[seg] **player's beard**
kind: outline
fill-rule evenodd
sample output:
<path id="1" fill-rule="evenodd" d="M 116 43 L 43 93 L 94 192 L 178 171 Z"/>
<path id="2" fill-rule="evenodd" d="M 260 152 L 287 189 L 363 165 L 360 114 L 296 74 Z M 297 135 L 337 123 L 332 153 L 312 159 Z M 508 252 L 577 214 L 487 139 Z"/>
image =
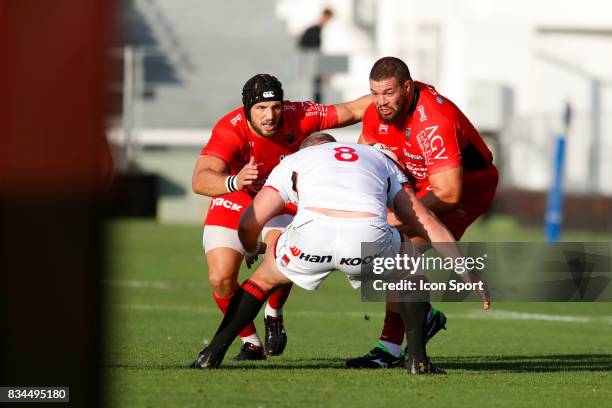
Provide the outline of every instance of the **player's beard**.
<path id="1" fill-rule="evenodd" d="M 408 103 L 408 95 L 406 92 L 402 97 L 398 99 L 397 103 L 397 107 L 394 109 L 387 106 L 387 109 L 392 109 L 391 113 L 387 115 L 383 115 L 377 107 L 378 115 L 382 121 L 388 124 L 396 123 L 403 119 L 405 114 Z"/>
<path id="2" fill-rule="evenodd" d="M 281 126 L 282 122 L 282 116 L 281 118 L 276 124 L 273 128 L 272 130 L 265 130 L 264 125 L 269 122 L 264 122 L 261 124 L 257 124 L 251 121 L 249 121 L 253 130 L 260 136 L 267 138 L 273 137 L 277 133 Z M 268 121 L 273 124 L 275 122 L 273 121 Z"/>

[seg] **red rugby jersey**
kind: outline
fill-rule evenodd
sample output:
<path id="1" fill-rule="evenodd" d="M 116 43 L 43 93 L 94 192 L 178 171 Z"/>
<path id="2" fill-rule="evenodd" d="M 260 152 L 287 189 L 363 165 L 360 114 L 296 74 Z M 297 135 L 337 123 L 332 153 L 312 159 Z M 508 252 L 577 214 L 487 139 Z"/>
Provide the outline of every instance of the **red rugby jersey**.
<path id="1" fill-rule="evenodd" d="M 492 154 L 477 131 L 464 114 L 449 100 L 438 93 L 433 86 L 415 81 L 417 91 L 415 101 L 410 108 L 406 120 L 402 123 L 386 124 L 380 117 L 374 104 L 370 104 L 364 113 L 362 134 L 366 143 L 383 143 L 389 146 L 403 163 L 411 176 L 415 178 L 417 191 L 426 183 L 430 175 L 443 170 L 462 166 L 466 172 L 482 170 L 492 166 Z"/>
<path id="2" fill-rule="evenodd" d="M 207 145 L 201 150 L 201 155 L 208 155 L 217 157 L 224 161 L 228 166 L 232 175 L 237 174 L 249 161 L 253 155 L 259 171 L 258 179 L 248 190 L 253 197 L 262 187 L 271 171 L 284 157 L 298 150 L 301 142 L 312 133 L 318 131 L 335 127 L 338 122 L 336 108 L 332 105 L 323 105 L 307 101 L 303 102 L 297 102 L 283 101 L 283 121 L 276 135 L 270 138 L 263 137 L 250 130 L 242 107 L 236 109 L 220 119 L 213 129 L 211 137 Z"/>

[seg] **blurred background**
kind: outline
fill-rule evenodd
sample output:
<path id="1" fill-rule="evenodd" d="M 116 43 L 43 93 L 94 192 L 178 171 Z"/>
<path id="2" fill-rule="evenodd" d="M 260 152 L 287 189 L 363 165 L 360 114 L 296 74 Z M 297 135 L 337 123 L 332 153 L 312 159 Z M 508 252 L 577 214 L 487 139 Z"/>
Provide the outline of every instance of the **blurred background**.
<path id="1" fill-rule="evenodd" d="M 416 80 L 430 83 L 461 108 L 484 136 L 493 151 L 501 176 L 498 198 L 491 212 L 511 215 L 524 223 L 543 224 L 547 192 L 553 183 L 557 138 L 564 137 L 566 141 L 563 175 L 566 227 L 611 231 L 612 162 L 606 159 L 612 148 L 612 5 L 596 0 L 577 2 L 546 0 L 538 1 L 438 0 L 425 2 L 410 0 L 280 0 L 212 2 L 193 0 L 127 0 L 120 2 L 120 26 L 123 36 L 109 54 L 116 68 L 112 88 L 115 109 L 108 130 L 118 172 L 139 180 L 140 189 L 124 188 L 122 204 L 114 209 L 115 214 L 153 216 L 163 222 L 200 222 L 208 201 L 191 193 L 190 184 L 191 171 L 200 149 L 204 146 L 217 120 L 241 104 L 241 87 L 255 73 L 272 73 L 284 84 L 287 100 L 317 100 L 327 104 L 339 103 L 369 92 L 368 73 L 377 58 L 391 54 L 405 60 Z M 321 44 L 300 45 L 305 29 L 319 23 Z M 357 141 L 360 125 L 333 132 L 343 140 Z M 326 21 L 321 20 L 325 8 L 334 14 Z"/>

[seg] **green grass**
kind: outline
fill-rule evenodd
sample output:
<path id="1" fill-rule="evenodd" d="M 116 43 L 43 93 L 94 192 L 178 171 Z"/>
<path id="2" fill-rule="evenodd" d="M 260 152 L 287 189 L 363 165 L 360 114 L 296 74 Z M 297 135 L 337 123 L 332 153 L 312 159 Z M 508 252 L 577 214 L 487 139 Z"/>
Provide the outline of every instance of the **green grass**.
<path id="1" fill-rule="evenodd" d="M 344 369 L 344 359 L 368 352 L 377 338 L 382 324 L 383 304 L 361 302 L 358 291 L 352 290 L 342 275 L 334 274 L 314 294 L 295 287 L 284 310 L 289 341 L 284 356 L 257 363 L 233 363 L 227 359 L 219 370 L 207 371 L 185 369 L 216 329 L 221 318 L 211 297 L 201 250 L 201 226 L 161 226 L 153 222 L 129 220 L 109 225 L 109 262 L 112 271 L 107 281 L 109 315 L 106 368 L 108 405 L 115 407 L 255 406 L 407 406 L 424 402 L 428 406 L 581 406 L 610 406 L 612 402 L 612 303 L 494 303 L 492 311 L 508 311 L 590 317 L 587 322 L 527 320 L 504 318 L 473 318 L 485 314 L 476 303 L 447 303 L 438 305 L 449 317 L 448 330 L 440 333 L 431 341 L 428 348 L 433 361 L 450 372 L 446 377 L 410 377 L 401 369 L 366 371 Z M 494 219 L 489 222 L 474 225 L 465 237 L 466 241 L 541 241 L 542 230 L 520 228 L 507 219 Z M 612 240 L 612 234 L 567 233 L 563 238 L 568 241 L 593 240 Z M 226 356 L 236 354 L 239 345 L 236 341 Z M 259 330 L 263 331 L 261 315 L 256 322 Z"/>

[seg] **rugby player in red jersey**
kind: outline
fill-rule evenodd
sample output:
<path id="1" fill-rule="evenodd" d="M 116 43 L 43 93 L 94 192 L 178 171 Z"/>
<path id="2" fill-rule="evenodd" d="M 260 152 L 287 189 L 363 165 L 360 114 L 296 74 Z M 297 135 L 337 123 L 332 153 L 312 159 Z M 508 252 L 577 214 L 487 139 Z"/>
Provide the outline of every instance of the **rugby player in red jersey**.
<path id="1" fill-rule="evenodd" d="M 460 239 L 469 225 L 488 209 L 494 197 L 498 181 L 498 172 L 492 162 L 492 154 L 475 128 L 455 104 L 437 92 L 433 86 L 412 80 L 408 67 L 402 60 L 394 57 L 385 57 L 378 60 L 373 66 L 370 73 L 370 85 L 373 101 L 364 114 L 360 143 L 383 143 L 391 148 L 403 164 L 416 189 L 416 195 L 442 222 L 452 233 L 456 240 Z M 396 305 L 388 302 L 382 333 L 378 343 L 367 355 L 346 361 L 348 366 L 356 368 L 383 368 L 402 365 L 401 350 L 404 334 L 404 327 Z M 446 318 L 442 312 L 429 306 L 426 332 L 427 340 L 445 326 Z M 416 243 L 423 243 L 424 239 L 403 231 Z M 399 222 L 390 215 L 390 224 L 399 226 Z"/>
<path id="2" fill-rule="evenodd" d="M 361 120 L 364 111 L 371 101 L 371 96 L 367 95 L 350 102 L 334 105 L 323 105 L 310 102 L 296 102 L 284 101 L 282 85 L 278 79 L 268 74 L 258 74 L 248 80 L 243 87 L 242 96 L 243 105 L 223 117 L 214 127 L 209 142 L 202 150 L 194 169 L 192 187 L 195 193 L 212 197 L 211 203 L 204 225 L 203 239 L 209 279 L 213 289 L 213 297 L 221 312 L 225 313 L 238 285 L 237 280 L 239 269 L 245 253 L 237 234 L 240 216 L 266 181 L 269 174 L 283 157 L 297 151 L 303 139 L 314 132 L 353 124 Z M 240 360 L 264 359 L 266 355 L 281 355 L 286 345 L 286 336 L 282 315 L 282 308 L 291 287 L 287 285 L 272 294 L 265 309 L 264 321 L 266 330 L 265 350 L 258 337 L 253 323 L 240 332 L 243 343 L 242 349 L 235 359 Z M 289 224 L 293 213 L 289 207 L 285 214 L 271 220 L 263 230 L 264 242 L 273 242 L 280 234 L 280 229 Z"/>

